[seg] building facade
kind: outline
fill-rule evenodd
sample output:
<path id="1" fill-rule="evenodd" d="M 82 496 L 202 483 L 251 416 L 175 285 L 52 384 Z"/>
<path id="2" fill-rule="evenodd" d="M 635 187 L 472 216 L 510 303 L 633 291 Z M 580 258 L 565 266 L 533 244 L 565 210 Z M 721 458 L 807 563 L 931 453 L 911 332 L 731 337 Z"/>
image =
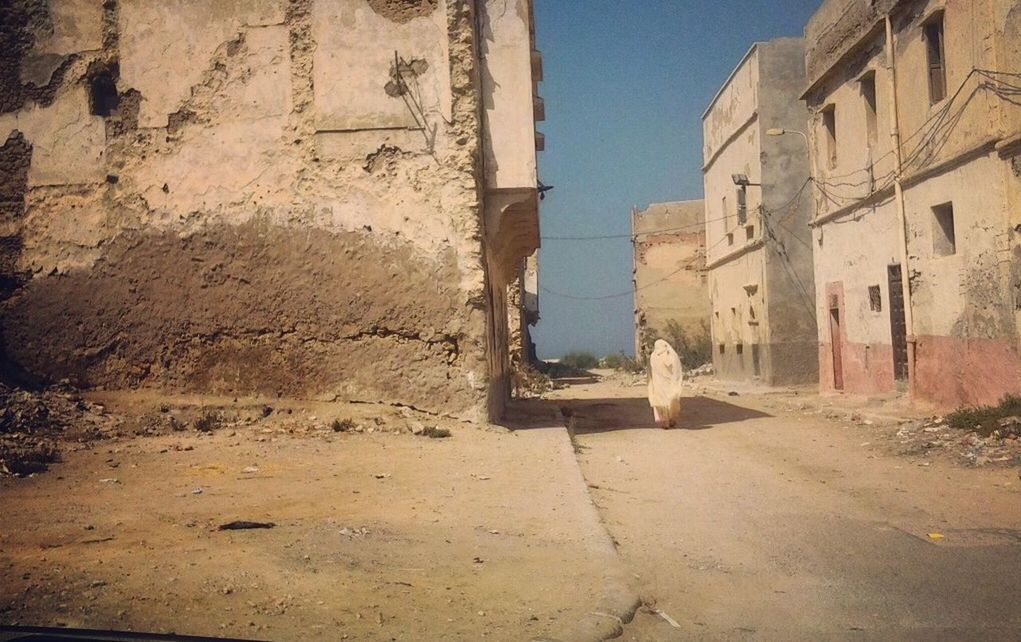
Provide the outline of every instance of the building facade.
<path id="1" fill-rule="evenodd" d="M 508 390 L 507 289 L 523 259 L 539 246 L 534 121 L 543 114 L 534 84 L 542 63 L 533 48 L 531 1 L 477 0 L 240 0 L 228 3 L 181 0 L 13 0 L 0 9 L 0 285 L 4 368 L 26 379 L 118 388 L 144 386 L 211 393 L 288 395 L 399 403 L 476 420 L 499 414 Z"/>
<path id="2" fill-rule="evenodd" d="M 802 39 L 780 39 L 754 45 L 730 76 L 703 115 L 705 208 L 708 278 L 714 365 L 719 378 L 739 380 L 758 380 L 769 385 L 809 383 L 817 380 L 812 257 L 807 224 L 811 217 L 810 168 L 804 133 L 809 116 L 798 96 L 804 85 L 804 45 Z"/>
<path id="3" fill-rule="evenodd" d="M 808 83 L 804 96 L 809 106 L 817 183 L 813 228 L 821 389 L 863 394 L 909 390 L 915 399 L 945 408 L 995 402 L 1005 393 L 1021 391 L 1021 354 L 1018 349 L 1021 308 L 1021 156 L 1021 5 L 1011 0 L 930 0 L 862 2 L 826 0 L 806 27 Z"/>
<path id="4" fill-rule="evenodd" d="M 633 209 L 631 213 L 634 258 L 633 269 L 635 324 L 635 356 L 641 360 L 647 353 L 654 338 L 669 338 L 679 331 L 690 341 L 707 341 L 709 330 L 709 303 L 705 254 L 704 202 L 699 200 L 650 204 L 645 210 Z"/>

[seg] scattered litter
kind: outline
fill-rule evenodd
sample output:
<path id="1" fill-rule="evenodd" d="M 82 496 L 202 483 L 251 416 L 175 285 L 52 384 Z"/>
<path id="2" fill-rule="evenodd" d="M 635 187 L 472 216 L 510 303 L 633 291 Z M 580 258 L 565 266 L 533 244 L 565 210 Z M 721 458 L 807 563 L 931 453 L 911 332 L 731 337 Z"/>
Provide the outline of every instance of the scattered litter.
<path id="1" fill-rule="evenodd" d="M 241 472 L 250 474 L 251 473 L 255 473 L 259 472 L 259 468 L 256 466 L 249 466 L 244 468 Z"/>
<path id="2" fill-rule="evenodd" d="M 674 628 L 678 629 L 682 628 L 680 624 L 669 615 L 663 611 L 657 608 L 651 608 L 651 612 L 657 615 L 663 619 Z"/>
<path id="3" fill-rule="evenodd" d="M 115 478 L 104 478 L 99 480 L 100 483 L 119 484 L 120 484 L 119 479 Z"/>
<path id="4" fill-rule="evenodd" d="M 729 396 L 734 397 L 739 396 L 739 393 L 735 391 L 730 391 L 726 394 Z"/>
<path id="5" fill-rule="evenodd" d="M 192 490 L 191 493 L 194 495 L 199 495 L 203 493 L 203 488 L 199 487 Z"/>
<path id="6" fill-rule="evenodd" d="M 426 437 L 434 439 L 442 439 L 451 437 L 451 433 L 448 429 L 431 426 L 424 429 L 421 434 Z"/>
<path id="7" fill-rule="evenodd" d="M 945 537 L 942 533 L 936 532 L 930 532 L 932 533 L 928 533 L 928 537 L 932 540 L 941 540 L 945 538 Z"/>
<path id="8" fill-rule="evenodd" d="M 385 479 L 390 477 L 392 475 L 389 473 L 379 473 L 374 475 L 375 479 Z"/>
<path id="9" fill-rule="evenodd" d="M 239 530 L 262 529 L 270 529 L 275 527 L 275 523 L 269 522 L 264 522 L 242 521 L 235 521 L 220 525 L 217 530 Z"/>
<path id="10" fill-rule="evenodd" d="M 480 557 L 477 556 L 473 558 L 473 563 L 478 564 L 483 564 L 484 560 Z"/>

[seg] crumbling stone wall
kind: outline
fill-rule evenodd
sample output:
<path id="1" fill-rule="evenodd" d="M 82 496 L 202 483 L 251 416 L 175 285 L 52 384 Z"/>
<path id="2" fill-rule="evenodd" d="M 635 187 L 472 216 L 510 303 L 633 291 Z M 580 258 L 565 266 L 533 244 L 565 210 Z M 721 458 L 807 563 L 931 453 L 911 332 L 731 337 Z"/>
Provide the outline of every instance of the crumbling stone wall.
<path id="1" fill-rule="evenodd" d="M 3 262 L 4 270 L 31 276 L 0 309 L 0 325 L 11 362 L 44 379 L 69 378 L 80 386 L 152 386 L 194 391 L 296 395 L 398 403 L 474 419 L 484 418 L 488 403 L 487 333 L 496 314 L 487 306 L 479 167 L 480 131 L 473 3 L 462 0 L 240 0 L 230 3 L 142 0 L 39 0 L 13 4 L 14 19 L 4 22 L 2 38 L 19 46 L 5 49 L 1 82 L 19 86 L 6 96 L 0 116 L 0 166 L 25 149 L 35 149 L 24 175 L 23 214 L 13 234 L 17 257 Z M 24 80 L 24 68 L 51 48 L 64 58 L 51 80 L 52 97 L 42 98 Z M 409 92 L 388 92 L 395 49 L 405 61 L 420 60 L 425 64 L 396 66 Z M 51 36 L 38 36 L 47 19 Z"/>

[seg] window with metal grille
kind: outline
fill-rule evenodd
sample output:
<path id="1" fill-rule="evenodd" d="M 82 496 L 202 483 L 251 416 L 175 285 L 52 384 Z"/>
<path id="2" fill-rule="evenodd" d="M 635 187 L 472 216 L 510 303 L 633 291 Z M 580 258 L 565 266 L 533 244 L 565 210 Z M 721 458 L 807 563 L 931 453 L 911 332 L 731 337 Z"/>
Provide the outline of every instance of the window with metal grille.
<path id="1" fill-rule="evenodd" d="M 882 307 L 881 290 L 879 285 L 868 286 L 869 303 L 871 312 L 882 312 Z"/>

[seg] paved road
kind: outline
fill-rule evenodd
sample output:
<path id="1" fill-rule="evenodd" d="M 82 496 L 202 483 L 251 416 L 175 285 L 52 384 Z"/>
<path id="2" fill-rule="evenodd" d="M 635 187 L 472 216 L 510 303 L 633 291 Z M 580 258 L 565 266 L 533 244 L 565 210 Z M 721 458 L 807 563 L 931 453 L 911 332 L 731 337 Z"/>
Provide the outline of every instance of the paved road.
<path id="1" fill-rule="evenodd" d="M 1021 640 L 1021 489 L 1017 469 L 974 470 L 937 462 L 928 466 L 863 443 L 861 434 L 816 416 L 771 416 L 752 396 L 688 399 L 681 428 L 669 432 L 652 428 L 652 418 L 639 388 L 596 382 L 559 391 L 557 403 L 573 414 L 582 468 L 604 520 L 644 595 L 679 624 L 677 629 L 658 616 L 641 612 L 626 630 L 625 640 L 729 639 L 880 640 L 894 639 Z"/>

